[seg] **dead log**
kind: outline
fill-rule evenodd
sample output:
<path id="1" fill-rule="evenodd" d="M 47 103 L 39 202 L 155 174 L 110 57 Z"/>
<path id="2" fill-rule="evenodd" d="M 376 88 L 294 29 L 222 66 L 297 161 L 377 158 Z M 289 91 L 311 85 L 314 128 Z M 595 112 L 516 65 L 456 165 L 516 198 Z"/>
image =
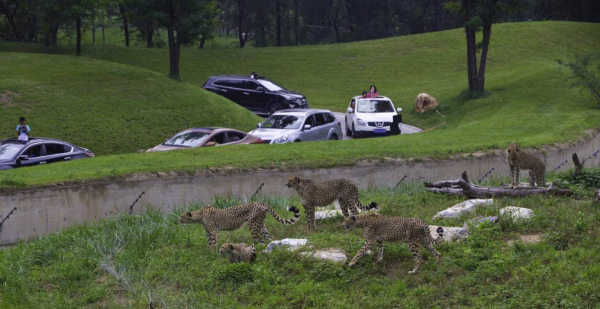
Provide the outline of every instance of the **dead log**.
<path id="1" fill-rule="evenodd" d="M 425 183 L 426 190 L 430 192 L 458 195 L 464 195 L 470 198 L 477 198 L 510 197 L 520 197 L 540 194 L 562 196 L 569 196 L 573 194 L 572 190 L 556 188 L 552 182 L 548 188 L 540 187 L 520 187 L 513 189 L 514 188 L 498 187 L 486 187 L 475 185 L 469 182 L 466 172 L 463 172 L 460 179 L 452 180 L 440 181 L 432 183 Z"/>

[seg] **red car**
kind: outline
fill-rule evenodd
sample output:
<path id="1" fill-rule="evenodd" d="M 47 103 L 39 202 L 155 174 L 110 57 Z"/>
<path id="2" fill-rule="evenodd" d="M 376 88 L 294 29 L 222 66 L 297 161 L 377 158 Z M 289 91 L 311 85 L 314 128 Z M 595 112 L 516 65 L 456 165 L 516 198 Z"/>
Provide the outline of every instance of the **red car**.
<path id="1" fill-rule="evenodd" d="M 178 133 L 165 141 L 165 142 L 150 149 L 146 152 L 165 151 L 179 149 L 202 147 L 243 144 L 263 143 L 261 139 L 241 131 L 233 129 L 213 127 L 205 127 L 203 128 L 191 128 Z"/>

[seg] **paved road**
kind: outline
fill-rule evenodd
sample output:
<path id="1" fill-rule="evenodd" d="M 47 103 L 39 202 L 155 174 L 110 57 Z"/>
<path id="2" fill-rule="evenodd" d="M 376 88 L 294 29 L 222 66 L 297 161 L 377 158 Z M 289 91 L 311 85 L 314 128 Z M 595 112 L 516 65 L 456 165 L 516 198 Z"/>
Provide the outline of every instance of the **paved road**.
<path id="1" fill-rule="evenodd" d="M 422 129 L 410 125 L 404 124 L 402 126 L 402 133 L 400 134 L 411 134 L 418 133 L 422 131 Z M 344 136 L 343 140 L 344 139 L 352 139 L 352 137 L 350 136 L 346 136 L 345 133 L 346 133 L 345 128 L 346 128 L 345 123 L 345 115 L 344 113 L 340 113 L 334 112 L 334 114 L 336 117 L 341 123 Z"/>

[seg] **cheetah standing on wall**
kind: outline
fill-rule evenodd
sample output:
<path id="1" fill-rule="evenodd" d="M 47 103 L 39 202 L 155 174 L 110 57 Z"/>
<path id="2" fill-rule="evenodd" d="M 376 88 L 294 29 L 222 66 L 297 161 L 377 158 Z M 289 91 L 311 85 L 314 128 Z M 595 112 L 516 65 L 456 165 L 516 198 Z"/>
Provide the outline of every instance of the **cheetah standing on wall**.
<path id="1" fill-rule="evenodd" d="M 288 211 L 294 212 L 294 217 L 291 219 L 281 219 L 278 215 L 272 208 L 265 204 L 257 202 L 243 204 L 223 209 L 217 209 L 209 205 L 195 211 L 187 211 L 181 214 L 179 220 L 180 223 L 198 223 L 203 225 L 208 235 L 208 244 L 209 248 L 216 250 L 218 243 L 218 231 L 230 231 L 235 230 L 242 226 L 247 221 L 249 229 L 255 241 L 264 243 L 264 239 L 261 239 L 261 235 L 268 240 L 273 238 L 268 232 L 265 224 L 266 214 L 269 213 L 279 222 L 283 224 L 293 224 L 298 221 L 300 216 L 298 208 L 294 207 L 288 207 Z"/>
<path id="2" fill-rule="evenodd" d="M 357 253 L 348 266 L 353 267 L 364 254 L 377 241 L 378 253 L 377 262 L 383 261 L 383 241 L 404 241 L 409 244 L 409 248 L 413 256 L 415 267 L 409 273 L 416 273 L 421 266 L 423 261 L 419 252 L 419 247 L 424 246 L 436 259 L 438 266 L 441 265 L 441 254 L 432 247 L 443 239 L 443 228 L 439 226 L 437 230 L 438 236 L 435 240 L 431 235 L 429 228 L 425 221 L 417 218 L 388 217 L 375 213 L 346 217 L 343 224 L 347 231 L 354 227 L 359 227 L 363 228 L 363 235 L 365 238 L 365 244 Z"/>
<path id="3" fill-rule="evenodd" d="M 511 143 L 507 150 L 506 156 L 511 172 L 511 188 L 517 188 L 519 184 L 519 175 L 521 169 L 529 170 L 530 186 L 535 186 L 535 185 L 543 187 L 545 186 L 545 166 L 541 159 L 532 154 L 520 150 L 519 146 L 515 143 Z"/>
<path id="4" fill-rule="evenodd" d="M 293 189 L 298 192 L 302 199 L 302 203 L 305 209 L 308 229 L 313 230 L 315 226 L 315 208 L 327 206 L 338 200 L 344 217 L 348 217 L 350 214 L 355 215 L 359 213 L 359 209 L 364 210 L 377 209 L 377 204 L 372 202 L 368 205 L 364 205 L 360 204 L 358 188 L 355 183 L 347 179 L 338 179 L 315 183 L 314 181 L 293 176 L 288 179 L 286 186 Z"/>

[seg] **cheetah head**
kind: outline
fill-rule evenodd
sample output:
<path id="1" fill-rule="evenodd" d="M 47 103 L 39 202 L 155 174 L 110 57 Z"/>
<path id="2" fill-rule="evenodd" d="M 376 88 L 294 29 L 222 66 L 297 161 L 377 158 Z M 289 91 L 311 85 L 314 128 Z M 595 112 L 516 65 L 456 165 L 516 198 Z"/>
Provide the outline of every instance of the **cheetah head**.
<path id="1" fill-rule="evenodd" d="M 228 241 L 222 245 L 219 251 L 220 255 L 223 255 L 228 253 L 234 250 L 234 245 Z"/>
<path id="2" fill-rule="evenodd" d="M 203 215 L 207 207 L 203 208 L 203 209 L 191 212 L 190 211 L 186 211 L 181 214 L 179 218 L 179 223 L 185 224 L 186 223 L 198 223 L 202 224 L 203 222 Z"/>
<path id="3" fill-rule="evenodd" d="M 356 226 L 357 222 L 357 220 L 356 216 L 347 216 L 349 217 L 345 217 L 343 224 L 343 225 L 347 232 L 348 231 L 352 228 Z"/>
<path id="4" fill-rule="evenodd" d="M 297 189 L 302 187 L 302 179 L 296 176 L 291 176 L 293 177 L 288 178 L 286 185 L 288 188 Z"/>
<path id="5" fill-rule="evenodd" d="M 512 158 L 517 156 L 520 150 L 519 145 L 515 143 L 511 143 L 507 149 L 507 156 Z"/>

